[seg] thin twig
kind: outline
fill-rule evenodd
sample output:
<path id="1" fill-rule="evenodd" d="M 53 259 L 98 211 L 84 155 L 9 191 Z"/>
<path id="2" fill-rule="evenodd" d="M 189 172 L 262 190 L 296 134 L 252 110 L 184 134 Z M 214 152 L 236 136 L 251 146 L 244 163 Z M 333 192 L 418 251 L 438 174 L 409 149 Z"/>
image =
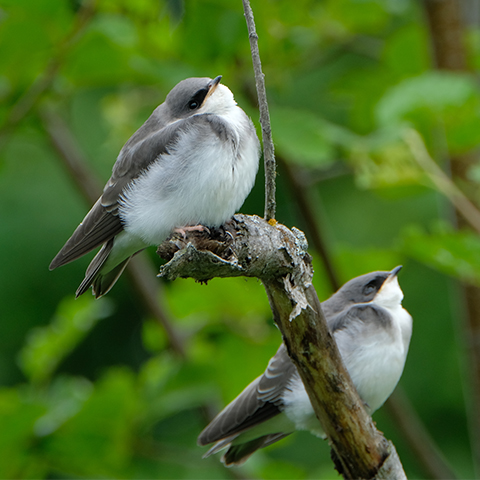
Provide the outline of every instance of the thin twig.
<path id="1" fill-rule="evenodd" d="M 265 175 L 265 211 L 264 216 L 267 221 L 275 218 L 276 210 L 276 202 L 275 198 L 276 184 L 276 166 L 270 119 L 267 100 L 264 75 L 262 71 L 261 63 L 258 46 L 258 36 L 256 32 L 255 24 L 252 10 L 250 5 L 249 0 L 242 0 L 243 4 L 248 31 L 257 92 L 260 114 L 260 121 L 262 128 L 262 135 L 264 155 Z"/>
<path id="2" fill-rule="evenodd" d="M 78 188 L 89 204 L 93 204 L 102 193 L 101 185 L 93 171 L 89 168 L 88 164 L 73 135 L 61 117 L 51 109 L 41 108 L 40 115 L 44 128 L 60 159 Z M 148 261 L 146 256 L 141 254 L 133 257 L 126 268 L 134 287 L 148 312 L 164 328 L 171 347 L 181 358 L 186 358 L 186 351 L 183 339 L 168 318 L 159 301 L 160 283 L 155 280 L 156 271 Z"/>
<path id="3" fill-rule="evenodd" d="M 480 212 L 477 208 L 463 193 L 454 183 L 451 179 L 435 162 L 431 157 L 428 152 L 421 136 L 414 129 L 409 129 L 404 133 L 404 138 L 418 164 L 427 174 L 438 190 L 446 196 L 467 221 L 473 229 L 480 233 Z"/>

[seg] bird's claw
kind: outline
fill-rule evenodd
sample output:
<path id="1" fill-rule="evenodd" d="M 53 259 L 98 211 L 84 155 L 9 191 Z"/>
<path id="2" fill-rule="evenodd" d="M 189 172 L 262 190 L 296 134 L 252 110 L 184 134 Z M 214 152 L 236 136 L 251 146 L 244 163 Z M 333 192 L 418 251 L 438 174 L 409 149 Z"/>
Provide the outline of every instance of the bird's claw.
<path id="1" fill-rule="evenodd" d="M 202 225 L 196 225 L 194 226 L 187 226 L 174 228 L 173 232 L 178 233 L 180 233 L 185 240 L 186 236 L 186 233 L 192 231 L 197 231 L 201 232 L 206 231 L 210 234 L 210 230 L 206 227 Z"/>

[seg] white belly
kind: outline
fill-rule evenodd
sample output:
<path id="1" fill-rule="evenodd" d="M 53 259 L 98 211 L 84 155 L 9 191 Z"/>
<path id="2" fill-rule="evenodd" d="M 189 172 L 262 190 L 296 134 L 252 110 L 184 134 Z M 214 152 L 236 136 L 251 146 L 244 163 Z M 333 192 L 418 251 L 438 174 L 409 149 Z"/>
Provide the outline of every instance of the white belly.
<path id="1" fill-rule="evenodd" d="M 127 232 L 139 236 L 149 244 L 157 244 L 162 242 L 174 228 L 190 225 L 220 226 L 239 209 L 253 186 L 258 167 L 258 141 L 255 136 L 245 135 L 245 123 L 240 125 L 240 121 L 250 122 L 243 112 L 238 108 L 239 128 L 234 129 L 237 135 L 242 134 L 236 142 L 224 141 L 214 134 L 201 137 L 193 129 L 181 134 L 175 146 L 169 149 L 171 153 L 159 157 L 142 176 L 140 176 L 124 194 L 120 211 Z"/>
<path id="2" fill-rule="evenodd" d="M 358 392 L 360 397 L 366 404 L 367 411 L 371 414 L 383 405 L 395 388 L 402 374 L 407 354 L 411 333 L 412 318 L 399 304 L 398 308 L 390 309 L 396 318 L 391 332 L 379 328 L 376 334 L 369 333 L 368 337 L 353 337 L 343 330 L 335 331 L 335 337 L 344 363 Z M 283 397 L 285 407 L 284 412 L 290 420 L 294 423 L 297 430 L 307 430 L 316 435 L 322 437 L 324 433 L 316 416 L 302 381 L 298 374 L 292 378 L 290 390 L 285 390 Z"/>

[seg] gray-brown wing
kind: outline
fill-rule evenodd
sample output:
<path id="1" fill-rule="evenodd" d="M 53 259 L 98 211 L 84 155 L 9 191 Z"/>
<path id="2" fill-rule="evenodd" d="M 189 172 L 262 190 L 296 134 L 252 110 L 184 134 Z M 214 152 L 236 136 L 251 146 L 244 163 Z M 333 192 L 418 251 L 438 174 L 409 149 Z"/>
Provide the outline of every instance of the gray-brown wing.
<path id="1" fill-rule="evenodd" d="M 387 328 L 391 323 L 391 318 L 388 312 L 384 309 L 369 303 L 357 304 L 351 306 L 338 314 L 328 318 L 327 321 L 330 331 L 333 333 L 348 327 L 352 336 L 358 335 L 362 331 L 369 329 Z"/>
<path id="2" fill-rule="evenodd" d="M 105 186 L 103 194 L 54 259 L 50 265 L 51 270 L 70 262 L 80 257 L 109 240 L 123 230 L 123 226 L 118 214 L 119 199 L 125 187 L 142 173 L 148 166 L 162 155 L 168 154 L 170 148 L 176 141 L 181 132 L 191 129 L 196 129 L 196 135 L 206 135 L 212 132 L 221 138 L 226 138 L 228 129 L 226 123 L 218 117 L 209 115 L 199 115 L 180 120 L 165 126 L 156 120 L 156 111 L 123 147 L 113 168 L 112 175 Z"/>
<path id="3" fill-rule="evenodd" d="M 109 240 L 124 229 L 120 219 L 117 215 L 111 213 L 102 206 L 100 198 L 95 204 L 56 256 L 52 261 L 49 268 L 52 270 L 60 266 L 71 262 L 80 257 Z"/>
<path id="4" fill-rule="evenodd" d="M 191 117 L 173 123 L 162 128 L 158 122 L 158 129 L 155 129 L 155 119 L 153 114 L 148 121 L 135 133 L 122 149 L 113 168 L 112 176 L 108 181 L 100 198 L 92 208 L 64 246 L 50 264 L 50 270 L 73 261 L 106 242 L 122 231 L 123 227 L 121 220 L 118 215 L 118 209 L 120 196 L 125 187 L 138 176 L 153 162 L 161 155 L 168 153 L 169 146 L 173 144 L 181 132 L 195 125 L 201 129 L 212 129 L 219 136 L 223 128 L 220 121 L 214 121 L 206 116 Z"/>
<path id="5" fill-rule="evenodd" d="M 270 361 L 265 372 L 245 388 L 242 393 L 223 409 L 201 433 L 198 438 L 199 445 L 206 445 L 240 433 L 275 416 L 281 412 L 282 400 L 282 395 L 292 377 L 296 372 L 296 368 L 290 360 L 283 343 Z"/>
<path id="6" fill-rule="evenodd" d="M 132 138 L 123 147 L 113 168 L 112 175 L 105 187 L 102 197 L 102 205 L 113 213 L 118 206 L 118 201 L 122 192 L 127 185 L 138 176 L 153 162 L 161 155 L 169 153 L 169 149 L 174 145 L 181 133 L 188 130 L 199 137 L 203 137 L 213 133 L 222 139 L 233 138 L 233 135 L 227 136 L 231 129 L 221 118 L 213 115 L 205 114 L 192 116 L 172 123 L 158 130 L 153 129 L 148 120 Z"/>

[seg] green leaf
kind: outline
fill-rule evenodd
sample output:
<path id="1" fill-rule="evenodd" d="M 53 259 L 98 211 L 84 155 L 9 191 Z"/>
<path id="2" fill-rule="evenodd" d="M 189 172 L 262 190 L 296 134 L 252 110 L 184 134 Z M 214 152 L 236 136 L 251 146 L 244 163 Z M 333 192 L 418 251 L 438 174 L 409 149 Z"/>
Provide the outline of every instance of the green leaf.
<path id="1" fill-rule="evenodd" d="M 168 294 L 167 298 L 168 304 L 174 316 L 178 318 L 179 324 L 197 329 L 204 323 L 215 323 L 230 320 L 242 325 L 243 329 L 255 328 L 255 325 L 270 317 L 271 313 L 265 291 L 260 282 L 254 279 L 236 278 L 228 278 L 224 279 L 214 279 L 208 282 L 208 285 L 202 285 L 190 279 L 180 280 L 168 285 Z M 186 303 L 185 298 L 190 300 Z"/>
<path id="2" fill-rule="evenodd" d="M 420 23 L 414 23 L 402 27 L 394 31 L 387 39 L 382 54 L 385 63 L 389 70 L 402 78 L 409 76 L 418 75 L 427 70 L 430 66 L 431 62 L 430 45 L 428 36 L 425 28 Z"/>
<path id="3" fill-rule="evenodd" d="M 1 389 L 0 394 L 0 467 L 0 478 L 37 478 L 43 476 L 42 462 L 32 456 L 32 445 L 34 437 L 34 424 L 45 412 L 46 408 L 38 403 L 26 400 L 19 389 Z"/>
<path id="4" fill-rule="evenodd" d="M 18 361 L 25 375 L 35 382 L 43 382 L 50 377 L 63 359 L 74 349 L 93 328 L 99 320 L 111 314 L 111 303 L 104 299 L 97 301 L 90 297 L 84 296 L 76 300 L 72 298 L 64 299 L 60 304 L 51 324 L 47 326 L 31 330 L 27 338 L 25 345 L 19 354 Z"/>
<path id="5" fill-rule="evenodd" d="M 70 418 L 57 429 L 54 435 L 44 438 L 44 448 L 45 456 L 56 472 L 69 477 L 73 476 L 116 477 L 125 475 L 125 470 L 129 463 L 131 454 L 130 443 L 134 426 L 134 420 L 137 410 L 137 396 L 135 379 L 132 373 L 126 369 L 111 369 L 101 380 L 97 382 L 94 389 L 77 414 Z"/>
<path id="6" fill-rule="evenodd" d="M 426 178 L 424 173 L 419 166 L 405 142 L 400 136 L 397 128 L 379 130 L 370 135 L 357 140 L 351 150 L 349 159 L 354 168 L 357 185 L 361 188 L 382 188 L 389 189 L 394 186 L 421 185 L 425 184 Z"/>
<path id="7" fill-rule="evenodd" d="M 398 125 L 406 121 L 411 122 L 428 138 L 432 135 L 432 130 L 444 129 L 450 150 L 455 153 L 460 153 L 472 148 L 480 142 L 480 91 L 474 77 L 466 74 L 446 72 L 427 72 L 421 75 L 405 80 L 388 90 L 377 105 L 376 114 L 378 123 L 383 126 Z"/>
<path id="8" fill-rule="evenodd" d="M 271 118 L 273 137 L 277 151 L 288 161 L 306 166 L 327 166 L 335 162 L 335 143 L 341 139 L 340 127 L 336 129 L 312 112 L 305 110 L 290 108 L 273 107 L 270 112 Z"/>
<path id="9" fill-rule="evenodd" d="M 464 282 L 480 286 L 480 237 L 476 234 L 469 231 L 455 231 L 445 225 L 436 225 L 431 233 L 427 233 L 419 227 L 412 227 L 404 231 L 402 238 L 402 251 L 418 261 Z"/>
<path id="10" fill-rule="evenodd" d="M 34 396 L 40 394 L 43 404 L 47 406 L 48 410 L 44 415 L 37 419 L 34 429 L 37 436 L 41 437 L 52 434 L 66 422 L 77 414 L 83 407 L 85 403 L 90 397 L 94 389 L 93 384 L 84 378 L 78 377 L 68 377 L 63 376 L 56 377 L 47 390 L 41 393 L 34 391 Z"/>

